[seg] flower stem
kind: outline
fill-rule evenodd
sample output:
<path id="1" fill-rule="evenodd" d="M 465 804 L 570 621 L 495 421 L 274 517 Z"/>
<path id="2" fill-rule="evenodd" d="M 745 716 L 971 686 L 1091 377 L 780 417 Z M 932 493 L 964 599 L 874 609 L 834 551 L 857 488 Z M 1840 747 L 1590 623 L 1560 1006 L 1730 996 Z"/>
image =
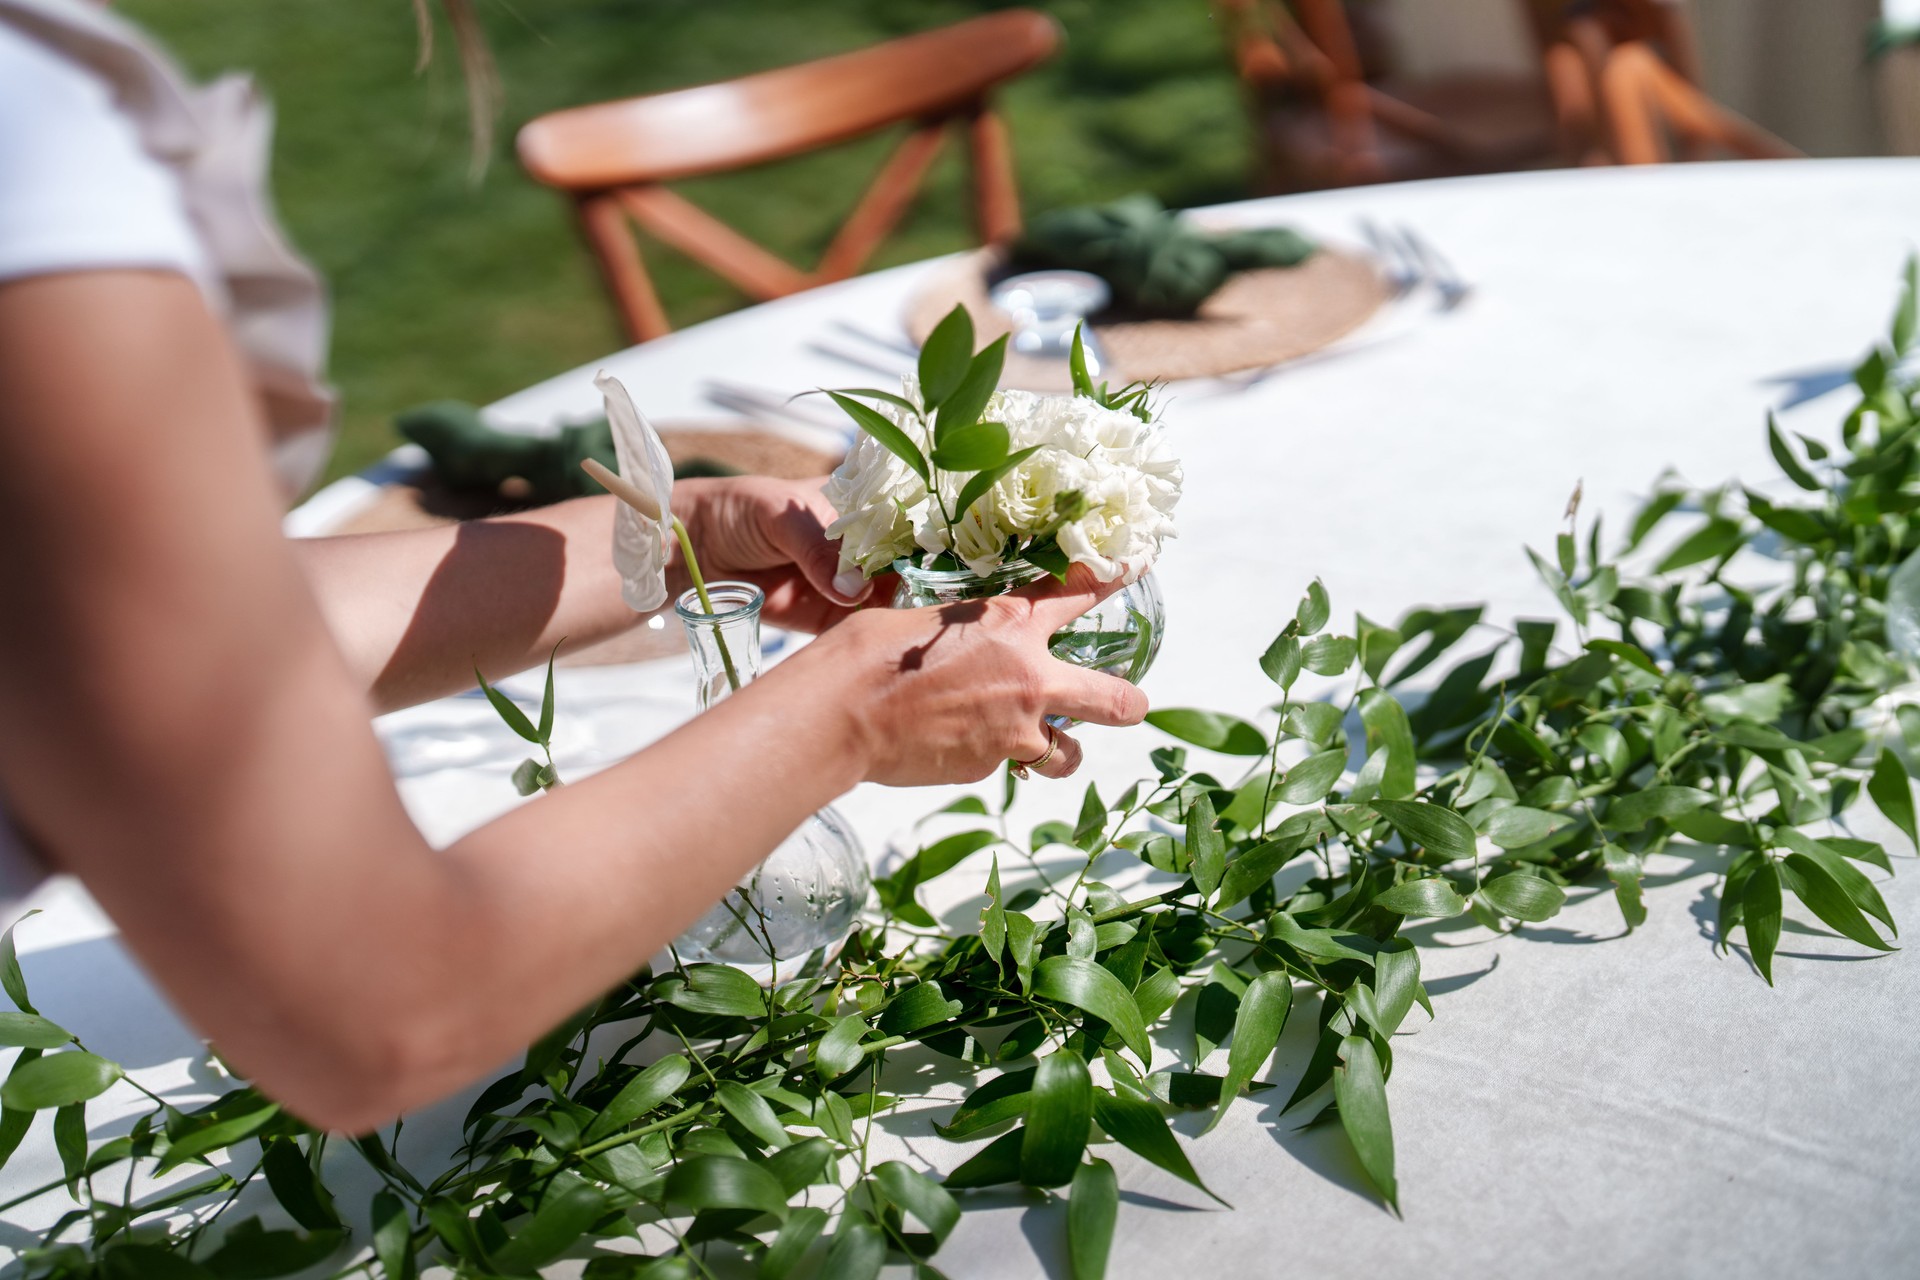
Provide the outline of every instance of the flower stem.
<path id="1" fill-rule="evenodd" d="M 715 612 L 685 526 L 675 515 L 671 520 L 671 527 L 679 543 L 688 572 L 703 611 L 711 616 Z M 714 622 L 712 628 L 731 691 L 738 692 L 742 685 L 719 624 Z"/>

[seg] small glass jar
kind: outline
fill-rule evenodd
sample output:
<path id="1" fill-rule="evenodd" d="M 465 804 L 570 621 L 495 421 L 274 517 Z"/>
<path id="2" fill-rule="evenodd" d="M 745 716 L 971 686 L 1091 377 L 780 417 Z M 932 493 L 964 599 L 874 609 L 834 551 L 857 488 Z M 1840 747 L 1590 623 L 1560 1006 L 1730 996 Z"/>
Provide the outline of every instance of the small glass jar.
<path id="1" fill-rule="evenodd" d="M 829 806 L 810 816 L 674 944 L 681 961 L 731 964 L 765 985 L 779 984 L 822 969 L 834 959 L 856 927 L 872 886 L 862 847 L 846 819 Z M 741 582 L 716 582 L 707 587 L 712 610 L 704 609 L 695 591 L 680 595 L 674 608 L 686 629 L 698 683 L 696 699 L 702 710 L 727 697 L 758 675 L 761 663 L 760 617 L 765 598 L 759 588 Z M 785 750 L 782 743 L 769 742 L 767 751 Z"/>
<path id="2" fill-rule="evenodd" d="M 1164 629 L 1164 604 L 1152 572 L 1112 594 L 1052 636 L 1049 647 L 1054 656 L 1075 665 L 1139 683 L 1157 655 Z M 893 564 L 900 583 L 892 603 L 897 608 L 939 605 L 1002 595 L 1045 577 L 1047 571 L 1023 559 L 1012 559 L 985 576 L 964 568 L 949 570 L 924 569 L 902 559 Z"/>

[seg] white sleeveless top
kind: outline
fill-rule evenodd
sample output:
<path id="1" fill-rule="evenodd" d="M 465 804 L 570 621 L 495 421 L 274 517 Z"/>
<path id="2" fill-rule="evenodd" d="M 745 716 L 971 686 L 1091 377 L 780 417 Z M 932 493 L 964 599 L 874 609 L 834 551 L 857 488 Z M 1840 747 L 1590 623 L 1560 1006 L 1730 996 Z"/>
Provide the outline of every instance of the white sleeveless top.
<path id="1" fill-rule="evenodd" d="M 334 396 L 322 381 L 328 324 L 324 295 L 316 274 L 292 251 L 277 228 L 266 191 L 270 113 L 247 79 L 232 75 L 197 89 L 142 34 L 115 15 L 83 0 L 0 0 L 0 281 L 80 269 L 149 268 L 177 271 L 193 279 L 226 324 L 253 377 L 274 441 L 274 466 L 290 499 L 317 479 L 332 448 Z M 11 921 L 17 901 L 46 876 L 0 807 L 0 928 Z"/>

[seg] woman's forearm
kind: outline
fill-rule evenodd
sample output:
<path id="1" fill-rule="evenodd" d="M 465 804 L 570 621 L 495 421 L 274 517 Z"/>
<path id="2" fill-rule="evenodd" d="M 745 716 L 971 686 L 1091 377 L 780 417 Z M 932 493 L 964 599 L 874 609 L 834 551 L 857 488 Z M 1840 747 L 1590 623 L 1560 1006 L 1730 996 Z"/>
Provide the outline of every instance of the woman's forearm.
<path id="1" fill-rule="evenodd" d="M 530 512 L 432 529 L 296 541 L 296 553 L 336 641 L 380 710 L 389 710 L 471 688 L 475 666 L 493 679 L 539 664 L 563 637 L 574 649 L 633 627 L 638 617 L 623 603 L 610 557 L 613 499 L 598 497 L 579 499 Z"/>
<path id="2" fill-rule="evenodd" d="M 332 955 L 327 970 L 233 954 L 220 966 L 226 989 L 213 1007 L 191 1009 L 234 1061 L 300 1114 L 329 1128 L 364 1129 L 470 1082 L 624 978 L 703 913 L 809 814 L 852 787 L 864 773 L 866 749 L 847 704 L 846 670 L 808 670 L 802 655 L 624 763 L 529 802 L 436 854 L 403 830 L 393 832 L 377 897 L 361 902 L 345 885 L 321 902 L 309 895 L 275 927 L 275 957 Z M 235 1009 L 264 1006 L 300 1011 L 299 1020 L 234 1042 Z"/>

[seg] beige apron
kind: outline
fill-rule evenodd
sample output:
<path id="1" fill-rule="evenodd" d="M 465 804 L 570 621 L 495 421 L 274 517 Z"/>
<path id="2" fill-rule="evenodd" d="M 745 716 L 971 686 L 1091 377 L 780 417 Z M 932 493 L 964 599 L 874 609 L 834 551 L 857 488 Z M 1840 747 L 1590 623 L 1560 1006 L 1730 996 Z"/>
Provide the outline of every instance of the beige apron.
<path id="1" fill-rule="evenodd" d="M 0 0 L 0 22 L 51 47 L 105 80 L 148 153 L 176 175 L 188 216 L 201 241 L 213 278 L 210 302 L 222 316 L 249 367 L 273 439 L 275 470 L 290 501 L 318 479 L 332 450 L 334 397 L 323 381 L 329 320 L 324 290 L 314 270 L 292 250 L 277 226 L 267 189 L 272 112 L 247 76 L 229 74 L 203 87 L 190 86 L 169 58 L 139 31 L 106 9 L 79 0 Z"/>

